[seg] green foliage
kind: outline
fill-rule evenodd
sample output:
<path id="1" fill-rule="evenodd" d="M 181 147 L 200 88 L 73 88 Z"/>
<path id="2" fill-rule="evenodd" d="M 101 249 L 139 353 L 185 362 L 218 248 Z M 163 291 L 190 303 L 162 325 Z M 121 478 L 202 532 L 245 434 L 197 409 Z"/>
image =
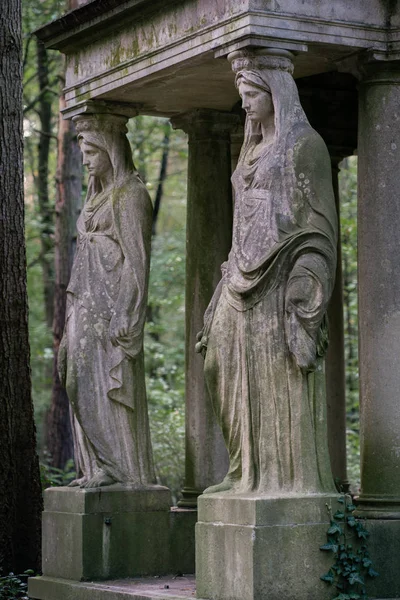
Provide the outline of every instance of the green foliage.
<path id="1" fill-rule="evenodd" d="M 185 263 L 183 258 L 184 248 L 184 231 L 179 232 L 159 234 L 153 242 L 149 297 L 149 313 L 145 341 L 145 351 L 150 423 L 156 470 L 159 482 L 170 487 L 175 501 L 182 486 L 184 459 L 184 326 L 184 293 Z"/>
<path id="2" fill-rule="evenodd" d="M 147 320 L 145 335 L 146 382 L 149 408 L 149 417 L 155 465 L 158 482 L 170 488 L 175 503 L 183 486 L 184 468 L 184 439 L 185 423 L 184 398 L 185 348 L 184 325 L 186 191 L 186 172 L 187 156 L 186 137 L 180 132 L 171 132 L 168 169 L 157 227 L 157 235 L 153 237 Z M 140 116 L 130 121 L 128 137 L 131 141 L 135 164 L 145 182 L 150 194 L 154 199 L 159 181 L 162 146 L 166 128 L 171 128 L 167 119 Z"/>
<path id="3" fill-rule="evenodd" d="M 10 573 L 6 576 L 0 577 L 0 600 L 18 600 L 16 599 L 28 600 L 27 591 L 27 581 L 28 577 L 34 575 L 34 570 L 27 570 L 22 574 L 18 575 L 14 575 L 14 573 Z"/>
<path id="4" fill-rule="evenodd" d="M 321 580 L 330 585 L 334 585 L 339 593 L 333 600 L 368 600 L 366 589 L 366 580 L 379 575 L 374 569 L 369 555 L 366 541 L 370 533 L 365 529 L 364 521 L 356 518 L 353 513 L 356 508 L 350 495 L 346 494 L 341 496 L 338 500 L 340 507 L 333 515 L 332 507 L 327 505 L 330 521 L 330 525 L 327 532 L 327 543 L 321 546 L 320 550 L 333 553 L 334 562 L 328 572 L 321 576 Z"/>
<path id="5" fill-rule="evenodd" d="M 40 471 L 42 490 L 44 490 L 50 487 L 67 486 L 76 476 L 74 462 L 71 458 L 65 465 L 64 469 L 59 469 L 51 465 L 47 462 L 40 462 Z"/>

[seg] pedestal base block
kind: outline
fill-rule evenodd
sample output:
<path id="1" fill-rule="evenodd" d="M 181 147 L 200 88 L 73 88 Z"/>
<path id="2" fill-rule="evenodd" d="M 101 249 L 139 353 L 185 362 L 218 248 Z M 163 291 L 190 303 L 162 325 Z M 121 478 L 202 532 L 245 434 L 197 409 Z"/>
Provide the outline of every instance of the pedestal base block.
<path id="1" fill-rule="evenodd" d="M 170 507 L 171 501 L 169 489 L 161 487 L 147 490 L 135 490 L 119 485 L 85 490 L 74 488 L 53 488 L 45 491 L 45 510 L 43 514 L 43 573 L 47 576 L 74 580 L 109 579 L 148 575 L 158 575 L 170 572 Z"/>
<path id="2" fill-rule="evenodd" d="M 379 573 L 379 577 L 372 579 L 367 579 L 367 590 L 369 598 L 400 598 L 400 579 L 399 575 L 400 563 L 400 520 L 372 519 L 368 519 L 365 525 L 370 534 L 367 543 L 374 569 Z"/>
<path id="3" fill-rule="evenodd" d="M 332 598 L 332 590 L 319 578 L 330 568 L 332 557 L 318 548 L 326 542 L 326 532 L 329 525 L 329 519 L 326 504 L 336 505 L 337 495 L 294 496 L 278 498 L 266 498 L 254 496 L 231 496 L 220 494 L 199 497 L 199 521 L 196 526 L 196 543 L 197 597 L 206 600 L 296 600 L 328 600 Z"/>

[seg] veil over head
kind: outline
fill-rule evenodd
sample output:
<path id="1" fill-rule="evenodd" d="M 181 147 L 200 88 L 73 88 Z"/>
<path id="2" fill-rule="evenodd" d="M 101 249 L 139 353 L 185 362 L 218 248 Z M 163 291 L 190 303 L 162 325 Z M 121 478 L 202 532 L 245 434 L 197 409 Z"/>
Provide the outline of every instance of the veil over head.
<path id="1" fill-rule="evenodd" d="M 112 166 L 114 183 L 117 188 L 126 177 L 136 172 L 133 162 L 129 142 L 126 136 L 127 130 L 126 123 L 128 118 L 117 115 L 100 115 L 88 115 L 74 118 L 78 135 L 78 140 L 80 143 L 84 142 L 97 148 L 108 154 Z M 90 174 L 89 179 L 87 198 L 90 198 L 94 193 L 98 193 L 101 189 L 100 182 L 96 176 Z"/>

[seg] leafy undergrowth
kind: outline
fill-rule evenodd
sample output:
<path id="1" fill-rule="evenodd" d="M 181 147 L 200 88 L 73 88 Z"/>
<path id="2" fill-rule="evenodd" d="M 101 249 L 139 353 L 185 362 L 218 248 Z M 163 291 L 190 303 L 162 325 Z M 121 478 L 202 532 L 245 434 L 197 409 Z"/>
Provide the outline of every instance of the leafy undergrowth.
<path id="1" fill-rule="evenodd" d="M 339 593 L 332 600 L 368 600 L 366 585 L 367 579 L 377 577 L 378 573 L 374 569 L 368 550 L 367 542 L 369 534 L 364 525 L 364 521 L 356 518 L 353 513 L 356 508 L 349 493 L 339 497 L 340 508 L 333 514 L 332 507 L 327 505 L 330 521 L 330 526 L 327 532 L 327 543 L 320 547 L 323 552 L 332 552 L 334 561 L 328 572 L 320 577 L 327 584 L 334 586 Z"/>

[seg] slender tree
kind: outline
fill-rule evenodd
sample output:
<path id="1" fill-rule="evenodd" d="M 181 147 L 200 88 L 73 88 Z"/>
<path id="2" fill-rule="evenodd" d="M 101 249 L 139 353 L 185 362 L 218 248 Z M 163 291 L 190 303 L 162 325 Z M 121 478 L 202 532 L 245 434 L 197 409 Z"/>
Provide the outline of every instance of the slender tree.
<path id="1" fill-rule="evenodd" d="M 65 389 L 61 386 L 57 369 L 58 351 L 65 324 L 66 298 L 66 291 L 70 276 L 75 247 L 76 231 L 76 222 L 81 206 L 82 184 L 82 164 L 81 155 L 73 122 L 63 119 L 61 112 L 65 107 L 65 95 L 61 92 L 59 103 L 60 114 L 59 118 L 57 160 L 55 221 L 55 279 L 54 302 L 53 339 L 54 356 L 52 396 L 51 405 L 47 416 L 46 439 L 46 445 L 49 452 L 51 464 L 56 467 L 63 469 L 67 461 L 73 457 L 73 443 L 70 422 L 70 415 L 69 402 Z M 68 9 L 71 10 L 77 7 L 77 0 L 69 0 Z"/>
<path id="2" fill-rule="evenodd" d="M 39 88 L 39 94 L 37 102 L 37 109 L 40 125 L 40 129 L 38 133 L 38 165 L 36 182 L 37 186 L 38 204 L 41 220 L 42 229 L 40 238 L 41 244 L 40 262 L 42 267 L 44 292 L 45 314 L 48 327 L 52 327 L 53 317 L 54 275 L 54 262 L 52 254 L 53 248 L 53 208 L 50 204 L 49 193 L 49 169 L 50 143 L 52 135 L 52 92 L 49 85 L 49 60 L 48 53 L 43 43 L 37 38 L 36 42 L 37 68 Z"/>
<path id="3" fill-rule="evenodd" d="M 26 265 L 24 233 L 23 171 L 22 90 L 21 0 L 3 0 L 0 13 L 0 257 L 0 479 L 0 567 L 4 572 L 11 571 L 20 572 L 27 568 L 38 568 L 40 561 L 40 526 L 41 496 L 39 467 L 37 458 L 29 363 L 29 347 L 27 314 Z"/>
<path id="4" fill-rule="evenodd" d="M 164 136 L 162 144 L 162 154 L 160 166 L 160 171 L 158 183 L 155 197 L 154 206 L 153 221 L 152 232 L 153 236 L 156 235 L 157 227 L 157 221 L 160 209 L 164 188 L 164 184 L 167 174 L 168 161 L 170 145 L 170 133 L 171 127 L 168 120 L 164 125 Z"/>

